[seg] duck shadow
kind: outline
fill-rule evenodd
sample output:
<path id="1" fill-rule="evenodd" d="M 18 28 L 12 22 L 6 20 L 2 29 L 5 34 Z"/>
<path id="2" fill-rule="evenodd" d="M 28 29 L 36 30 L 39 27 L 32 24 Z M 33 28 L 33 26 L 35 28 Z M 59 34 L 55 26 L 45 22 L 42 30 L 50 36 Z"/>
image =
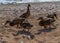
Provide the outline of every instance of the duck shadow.
<path id="1" fill-rule="evenodd" d="M 45 28 L 40 30 L 39 29 L 37 33 L 34 33 L 38 35 L 41 34 L 43 32 L 50 32 L 55 29 L 57 28 L 51 28 L 45 29 Z"/>
<path id="2" fill-rule="evenodd" d="M 18 30 L 16 34 L 11 34 L 14 36 L 23 35 L 21 34 L 25 35 L 30 36 L 30 39 L 34 39 L 35 36 L 31 33 L 27 31 L 23 30 L 19 30 L 19 32 Z"/>

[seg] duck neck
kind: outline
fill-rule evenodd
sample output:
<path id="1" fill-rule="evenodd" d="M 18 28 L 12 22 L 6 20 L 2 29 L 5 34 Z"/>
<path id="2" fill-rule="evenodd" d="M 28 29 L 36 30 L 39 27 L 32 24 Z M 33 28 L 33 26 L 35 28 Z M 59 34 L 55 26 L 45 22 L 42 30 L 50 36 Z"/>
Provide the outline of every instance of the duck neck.
<path id="1" fill-rule="evenodd" d="M 4 25 L 8 24 L 9 22 L 10 24 L 10 21 L 6 21 Z"/>
<path id="2" fill-rule="evenodd" d="M 30 12 L 29 5 L 27 8 L 27 13 Z"/>

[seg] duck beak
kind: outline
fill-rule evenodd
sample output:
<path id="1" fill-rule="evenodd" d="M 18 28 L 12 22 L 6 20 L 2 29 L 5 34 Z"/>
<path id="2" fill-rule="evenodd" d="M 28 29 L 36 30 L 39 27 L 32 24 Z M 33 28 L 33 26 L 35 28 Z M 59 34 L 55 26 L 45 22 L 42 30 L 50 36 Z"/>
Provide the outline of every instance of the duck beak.
<path id="1" fill-rule="evenodd" d="M 40 20 L 40 18 L 36 19 L 39 20 Z"/>

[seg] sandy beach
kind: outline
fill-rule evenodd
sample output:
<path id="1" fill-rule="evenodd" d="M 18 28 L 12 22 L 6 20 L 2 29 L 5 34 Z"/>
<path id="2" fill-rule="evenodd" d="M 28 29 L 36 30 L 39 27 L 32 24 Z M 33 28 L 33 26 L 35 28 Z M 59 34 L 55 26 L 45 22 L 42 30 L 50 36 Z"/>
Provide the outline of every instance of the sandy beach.
<path id="1" fill-rule="evenodd" d="M 30 17 L 28 19 L 29 23 L 33 24 L 33 26 L 30 31 L 31 34 L 34 35 L 34 38 L 29 40 L 27 39 L 27 35 L 25 35 L 25 38 L 21 37 L 25 34 L 20 34 L 16 36 L 13 35 L 13 33 L 16 34 L 18 30 L 19 31 L 20 30 L 21 32 L 22 28 L 17 28 L 16 26 L 12 26 L 12 27 L 8 25 L 6 26 L 8 27 L 5 27 L 3 26 L 5 22 L 7 19 L 12 20 L 17 17 L 18 17 L 24 13 L 25 11 L 26 13 L 27 5 L 28 4 L 23 4 L 9 5 L 0 5 L 0 43 L 1 43 L 3 37 L 3 40 L 7 43 L 60 43 L 60 2 L 51 2 L 47 3 L 49 2 L 45 2 L 43 3 L 30 3 L 31 5 L 30 9 L 31 13 Z M 38 23 L 40 22 L 37 20 L 37 19 L 42 16 L 44 17 L 48 14 L 53 14 L 51 13 L 56 12 L 58 17 L 58 18 L 55 23 L 56 24 L 58 24 L 56 29 L 53 29 L 49 31 L 50 30 L 44 31 L 43 31 L 39 34 L 35 34 L 37 33 L 41 30 L 45 30 L 41 28 L 41 25 L 40 27 Z M 17 10 L 17 16 L 15 13 L 14 15 L 15 11 L 13 10 Z"/>

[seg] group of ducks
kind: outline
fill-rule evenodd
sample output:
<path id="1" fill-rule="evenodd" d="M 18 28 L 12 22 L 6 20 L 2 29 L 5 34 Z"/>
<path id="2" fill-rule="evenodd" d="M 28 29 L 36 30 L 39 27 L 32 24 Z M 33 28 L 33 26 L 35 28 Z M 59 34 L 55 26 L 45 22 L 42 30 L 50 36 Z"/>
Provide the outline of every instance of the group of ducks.
<path id="1" fill-rule="evenodd" d="M 28 22 L 26 22 L 24 21 L 28 19 L 27 18 L 31 15 L 30 13 L 30 9 L 28 9 L 32 6 L 29 4 L 28 3 L 27 10 L 27 11 L 20 16 L 18 17 L 20 18 L 16 18 L 12 20 L 13 21 L 7 20 L 5 23 L 5 25 L 9 23 L 10 27 L 11 26 L 17 25 L 18 28 L 20 24 L 20 28 L 21 27 L 25 28 L 22 30 L 28 29 L 29 32 L 29 28 L 30 29 L 34 26 Z M 47 26 L 54 25 L 52 24 L 56 21 L 55 18 L 57 18 L 57 14 L 55 13 L 51 14 L 48 14 L 45 19 L 45 17 L 40 17 L 36 20 L 40 20 L 39 23 L 39 25 L 44 27 L 45 29 Z"/>
<path id="2" fill-rule="evenodd" d="M 54 12 L 53 14 L 49 14 L 45 17 L 39 17 L 38 20 L 40 20 L 39 24 L 40 26 L 44 26 L 44 28 L 47 28 L 48 25 L 50 29 L 52 24 L 53 27 L 57 27 L 54 25 L 54 21 L 55 22 L 57 18 L 57 14 Z"/>
<path id="3" fill-rule="evenodd" d="M 29 7 L 32 5 L 28 4 L 27 9 L 27 11 L 20 16 L 18 17 L 20 18 L 16 18 L 11 21 L 9 20 L 6 21 L 4 25 L 5 27 L 9 22 L 10 27 L 11 26 L 17 25 L 18 28 L 19 26 L 25 28 L 23 30 L 27 29 L 28 27 L 28 32 L 30 28 L 34 26 L 30 24 L 27 19 L 30 15 L 30 11 Z M 27 22 L 26 23 L 26 21 L 27 21 Z"/>

